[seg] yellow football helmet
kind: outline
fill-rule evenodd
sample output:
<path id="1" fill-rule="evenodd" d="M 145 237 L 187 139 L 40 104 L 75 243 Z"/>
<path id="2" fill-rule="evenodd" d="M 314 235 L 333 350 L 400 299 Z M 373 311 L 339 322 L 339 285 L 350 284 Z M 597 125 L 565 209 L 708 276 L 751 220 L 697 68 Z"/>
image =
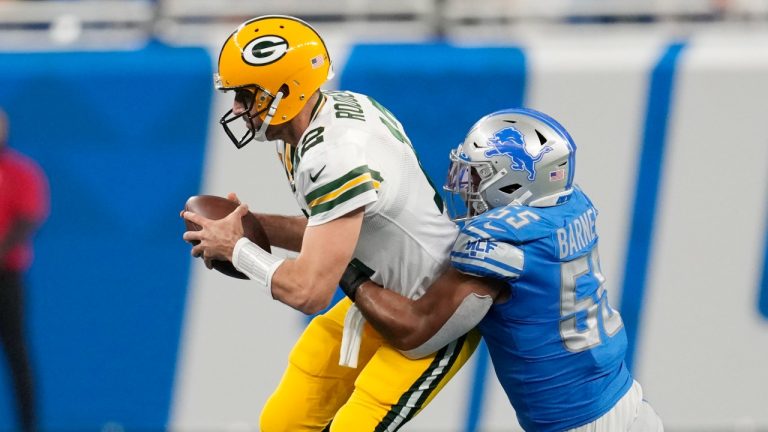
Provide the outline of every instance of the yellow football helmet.
<path id="1" fill-rule="evenodd" d="M 317 32 L 307 23 L 294 17 L 271 15 L 254 18 L 240 25 L 223 44 L 218 61 L 218 70 L 214 77 L 216 88 L 223 91 L 234 90 L 236 100 L 245 106 L 246 112 L 236 115 L 230 110 L 219 120 L 226 132 L 239 149 L 253 139 L 264 140 L 267 126 L 285 123 L 295 117 L 301 110 L 315 91 L 325 82 L 333 76 L 331 61 L 324 42 Z M 231 123 L 241 117 L 249 123 L 249 128 L 240 138 L 229 128 Z M 257 131 L 253 120 L 258 117 L 262 122 Z M 250 113 L 255 105 L 257 113 Z"/>

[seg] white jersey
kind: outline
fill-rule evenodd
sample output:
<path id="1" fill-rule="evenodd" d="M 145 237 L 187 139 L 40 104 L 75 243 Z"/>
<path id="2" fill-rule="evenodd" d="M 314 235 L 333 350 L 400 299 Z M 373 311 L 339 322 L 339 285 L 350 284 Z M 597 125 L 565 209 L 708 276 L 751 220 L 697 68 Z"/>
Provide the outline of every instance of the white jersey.
<path id="1" fill-rule="evenodd" d="M 419 298 L 448 265 L 450 252 L 457 234 L 457 229 L 444 212 L 442 200 L 424 172 L 399 121 L 386 109 L 368 96 L 350 92 L 323 92 L 313 111 L 311 122 L 295 149 L 288 145 L 282 145 L 281 157 L 297 201 L 308 219 L 308 226 L 319 225 L 333 220 L 361 207 L 365 207 L 362 229 L 353 257 L 372 271 L 371 280 L 410 298 Z M 341 364 L 355 366 L 363 317 L 354 306 L 346 317 Z"/>

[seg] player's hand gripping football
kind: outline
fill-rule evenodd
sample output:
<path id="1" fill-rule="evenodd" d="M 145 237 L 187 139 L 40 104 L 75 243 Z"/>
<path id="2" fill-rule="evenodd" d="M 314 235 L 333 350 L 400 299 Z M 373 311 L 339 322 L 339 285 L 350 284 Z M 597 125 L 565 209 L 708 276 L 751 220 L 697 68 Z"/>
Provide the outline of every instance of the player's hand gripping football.
<path id="1" fill-rule="evenodd" d="M 183 218 L 201 227 L 200 231 L 186 231 L 183 235 L 184 240 L 194 245 L 191 251 L 193 257 L 203 257 L 206 265 L 209 269 L 213 267 L 212 260 L 224 260 L 231 261 L 235 243 L 244 236 L 244 229 L 242 223 L 242 217 L 248 213 L 248 208 L 246 204 L 239 204 L 235 210 L 223 219 L 215 220 L 208 219 L 198 214 L 188 211 L 182 213 Z M 233 197 L 228 196 L 229 200 L 237 201 L 237 197 L 230 193 Z"/>
<path id="2" fill-rule="evenodd" d="M 239 205 L 241 204 L 241 201 L 240 201 L 238 196 L 233 192 L 229 192 L 231 193 L 228 193 L 226 198 L 229 200 L 234 202 Z"/>

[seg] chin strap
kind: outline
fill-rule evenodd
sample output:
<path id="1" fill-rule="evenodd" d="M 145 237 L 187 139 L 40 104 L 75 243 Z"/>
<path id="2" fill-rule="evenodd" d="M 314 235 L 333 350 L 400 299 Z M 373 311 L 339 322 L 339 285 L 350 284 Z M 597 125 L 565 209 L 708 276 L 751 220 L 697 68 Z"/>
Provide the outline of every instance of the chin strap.
<path id="1" fill-rule="evenodd" d="M 283 93 L 279 90 L 268 110 L 264 120 L 260 128 L 256 131 L 254 135 L 254 139 L 258 141 L 267 141 L 266 136 L 266 131 L 271 122 L 272 119 L 276 113 L 279 104 L 283 97 Z"/>

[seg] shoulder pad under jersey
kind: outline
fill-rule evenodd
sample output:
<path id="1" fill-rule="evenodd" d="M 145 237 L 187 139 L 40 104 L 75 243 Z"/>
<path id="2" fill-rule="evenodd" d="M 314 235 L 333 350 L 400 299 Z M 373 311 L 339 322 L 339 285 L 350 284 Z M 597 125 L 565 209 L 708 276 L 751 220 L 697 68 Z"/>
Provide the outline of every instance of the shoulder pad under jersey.
<path id="1" fill-rule="evenodd" d="M 506 206 L 493 209 L 475 218 L 464 226 L 461 233 L 482 237 L 490 237 L 510 243 L 522 243 L 549 236 L 556 227 L 552 221 L 546 208 L 536 208 L 525 206 Z"/>

